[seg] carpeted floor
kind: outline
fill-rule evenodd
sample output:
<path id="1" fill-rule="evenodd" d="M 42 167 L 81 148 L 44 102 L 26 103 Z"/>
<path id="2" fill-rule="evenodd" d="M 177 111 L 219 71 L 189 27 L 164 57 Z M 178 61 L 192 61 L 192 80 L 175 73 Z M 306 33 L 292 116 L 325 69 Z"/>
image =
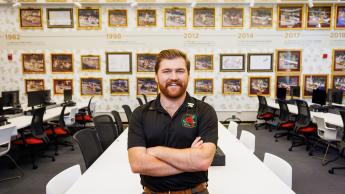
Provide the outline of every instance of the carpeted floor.
<path id="1" fill-rule="evenodd" d="M 287 151 L 290 143 L 286 138 L 280 139 L 279 142 L 275 142 L 273 136 L 274 132 L 269 132 L 266 130 L 254 130 L 252 125 L 240 125 L 240 130 L 244 129 L 253 132 L 256 137 L 256 149 L 255 154 L 261 159 L 263 159 L 264 153 L 267 152 L 272 153 L 288 161 L 293 166 L 293 190 L 298 194 L 345 194 L 345 170 L 336 171 L 333 175 L 328 174 L 328 169 L 333 166 L 345 165 L 345 159 L 341 159 L 335 164 L 330 164 L 326 166 L 321 166 L 321 160 L 316 157 L 310 157 L 303 147 L 296 148 L 291 152 Z M 40 159 L 38 164 L 39 168 L 36 170 L 32 170 L 29 160 L 25 161 L 21 160 L 19 164 L 22 168 L 24 170 L 25 176 L 20 179 L 17 179 L 0 183 L 0 194 L 45 194 L 45 185 L 55 175 L 66 168 L 76 164 L 81 164 L 83 170 L 84 168 L 83 158 L 80 151 L 76 145 L 76 151 L 71 151 L 68 147 L 60 149 L 60 155 L 56 157 L 56 161 L 53 162 L 49 159 Z M 8 169 L 7 159 L 0 159 L 0 178 L 9 175 L 13 175 L 18 172 L 14 169 Z M 315 155 L 322 153 L 320 152 L 316 152 Z M 53 153 L 52 149 L 51 151 L 47 153 Z"/>

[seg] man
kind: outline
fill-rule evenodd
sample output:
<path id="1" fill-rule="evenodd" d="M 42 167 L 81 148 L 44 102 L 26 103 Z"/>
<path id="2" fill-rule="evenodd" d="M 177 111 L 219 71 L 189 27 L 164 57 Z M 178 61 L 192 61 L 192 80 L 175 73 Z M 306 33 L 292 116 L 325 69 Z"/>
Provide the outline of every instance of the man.
<path id="1" fill-rule="evenodd" d="M 161 92 L 156 99 L 143 106 L 138 107 L 133 113 L 130 122 L 128 136 L 128 156 L 133 173 L 140 173 L 141 179 L 145 194 L 176 194 L 180 193 L 187 194 L 208 194 L 206 183 L 208 180 L 207 171 L 213 159 L 218 138 L 218 123 L 216 114 L 214 109 L 208 104 L 189 96 L 186 91 L 188 83 L 190 70 L 190 63 L 185 54 L 178 50 L 171 49 L 161 51 L 158 56 L 155 68 L 155 79 Z"/>

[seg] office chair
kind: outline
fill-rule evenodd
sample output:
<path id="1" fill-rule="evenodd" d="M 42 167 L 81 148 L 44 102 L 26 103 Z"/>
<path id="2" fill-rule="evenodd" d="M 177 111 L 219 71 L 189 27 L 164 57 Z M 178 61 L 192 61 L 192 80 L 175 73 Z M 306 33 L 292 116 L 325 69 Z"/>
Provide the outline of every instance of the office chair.
<path id="1" fill-rule="evenodd" d="M 117 127 L 119 134 L 120 135 L 124 130 L 123 124 L 120 116 L 119 112 L 115 111 L 117 110 L 112 110 L 114 111 L 111 111 L 111 113 L 113 116 L 115 120 L 115 123 Z"/>
<path id="2" fill-rule="evenodd" d="M 65 104 L 62 109 L 59 118 L 59 120 L 55 121 L 54 120 L 48 121 L 48 123 L 50 126 L 50 128 L 45 130 L 45 133 L 53 140 L 55 147 L 55 155 L 59 155 L 58 152 L 58 145 L 61 145 L 70 146 L 72 151 L 74 151 L 74 147 L 73 142 L 63 141 L 65 142 L 60 142 L 60 140 L 63 140 L 69 137 L 71 137 L 71 133 L 67 127 L 66 128 L 65 119 L 65 110 L 67 106 L 67 104 Z"/>
<path id="3" fill-rule="evenodd" d="M 94 97 L 93 95 L 89 100 L 87 108 L 81 109 L 80 109 L 78 114 L 76 114 L 75 118 L 76 122 L 77 122 L 83 125 L 83 127 L 85 127 L 87 123 L 91 123 L 93 122 L 92 120 L 93 114 L 95 111 L 96 103 L 92 101 Z"/>
<path id="4" fill-rule="evenodd" d="M 130 119 L 131 119 L 132 112 L 131 108 L 127 105 L 123 105 L 122 107 L 124 110 L 128 121 L 128 125 L 130 123 Z"/>
<path id="5" fill-rule="evenodd" d="M 142 94 L 142 95 L 144 99 L 145 104 L 148 103 L 147 96 L 144 94 Z"/>
<path id="6" fill-rule="evenodd" d="M 74 134 L 73 138 L 78 144 L 82 153 L 84 160 L 86 169 L 88 169 L 97 159 L 103 152 L 103 150 L 100 141 L 98 137 L 97 132 L 95 129 L 86 128 L 86 129 L 81 130 Z"/>
<path id="7" fill-rule="evenodd" d="M 265 126 L 266 129 L 268 125 L 268 121 L 272 120 L 274 117 L 274 113 L 270 112 L 270 110 L 267 104 L 266 98 L 263 96 L 258 95 L 259 106 L 258 111 L 257 118 L 258 120 L 262 120 L 265 122 L 263 123 L 258 123 L 254 125 L 254 126 L 257 131 L 261 126 Z M 268 130 L 271 131 L 271 129 Z"/>
<path id="8" fill-rule="evenodd" d="M 239 141 L 242 142 L 253 154 L 255 150 L 255 135 L 252 133 L 248 131 L 242 130 Z"/>
<path id="9" fill-rule="evenodd" d="M 296 118 L 295 125 L 294 129 L 291 134 L 292 139 L 292 143 L 290 149 L 289 147 L 289 151 L 292 151 L 292 148 L 304 145 L 306 145 L 306 150 L 309 150 L 312 138 L 316 136 L 317 127 L 312 121 L 309 108 L 307 102 L 306 102 L 302 100 L 295 100 L 297 104 L 298 110 L 298 114 Z M 296 140 L 299 139 L 300 141 Z"/>
<path id="10" fill-rule="evenodd" d="M 327 145 L 325 153 L 322 159 L 322 165 L 325 165 L 335 160 L 331 160 L 326 162 L 326 158 L 329 148 L 331 144 L 335 144 L 339 152 L 340 145 L 338 144 L 341 142 L 343 133 L 339 131 L 335 128 L 331 128 L 326 126 L 325 119 L 317 116 L 314 116 L 314 120 L 316 121 L 317 127 L 317 132 L 318 136 L 322 139 L 315 141 L 315 142 L 309 152 L 309 156 L 310 154 L 311 156 L 314 149 L 320 140 L 324 141 Z"/>
<path id="11" fill-rule="evenodd" d="M 111 116 L 109 115 L 99 115 L 93 118 L 93 119 L 96 131 L 97 131 L 102 147 L 103 150 L 106 150 L 114 141 L 118 136 L 119 134 L 115 124 Z"/>
<path id="12" fill-rule="evenodd" d="M 343 137 L 342 141 L 345 141 L 345 134 L 344 136 L 345 130 L 345 111 L 339 111 L 342 119 L 343 125 Z M 334 174 L 334 170 L 345 170 L 345 165 L 343 166 L 339 166 L 331 168 L 328 172 L 331 174 Z M 341 157 L 342 156 L 343 156 L 345 148 L 345 146 L 338 154 L 337 158 L 336 158 L 333 160 L 331 161 L 333 161 Z"/>
<path id="13" fill-rule="evenodd" d="M 280 138 L 285 136 L 289 139 L 291 135 L 291 132 L 294 128 L 294 122 L 291 117 L 286 101 L 282 100 L 278 100 L 279 106 L 279 113 L 277 126 L 277 130 L 284 130 L 284 132 L 281 132 L 275 133 L 274 138 L 275 136 L 275 141 L 277 142 L 279 137 Z"/>
<path id="14" fill-rule="evenodd" d="M 21 130 L 20 133 L 20 139 L 14 140 L 14 144 L 18 145 L 22 145 L 29 149 L 29 151 L 31 154 L 33 169 L 37 169 L 38 167 L 36 163 L 36 157 L 38 153 L 36 149 L 39 145 L 43 145 L 48 148 L 50 141 L 48 137 L 44 131 L 43 122 L 43 117 L 46 109 L 45 107 L 41 107 L 32 111 L 32 120 L 30 128 L 27 130 Z M 55 156 L 45 155 L 42 154 L 41 157 L 47 157 L 52 159 L 52 161 L 55 161 Z"/>
<path id="15" fill-rule="evenodd" d="M 204 102 L 207 96 L 203 96 L 201 100 L 202 101 Z"/>
<path id="16" fill-rule="evenodd" d="M 51 179 L 49 181 L 46 186 L 46 194 L 62 194 L 66 193 L 69 188 L 77 181 L 80 176 L 81 178 L 81 172 L 80 165 L 78 164 L 64 170 L 55 176 Z"/>
<path id="17" fill-rule="evenodd" d="M 137 99 L 139 103 L 140 106 L 144 105 L 144 104 L 141 98 L 137 97 Z"/>
<path id="18" fill-rule="evenodd" d="M 292 166 L 287 162 L 283 159 L 279 157 L 269 153 L 265 153 L 264 158 L 264 164 L 273 171 L 273 173 L 277 175 L 289 188 L 292 188 Z"/>
<path id="19" fill-rule="evenodd" d="M 6 157 L 13 163 L 20 173 L 21 174 L 16 176 L 4 178 L 0 180 L 0 182 L 18 178 L 21 178 L 24 174 L 22 170 L 18 165 L 16 162 L 8 153 L 10 151 L 11 147 L 11 137 L 16 135 L 17 134 L 17 130 L 16 126 L 11 125 L 8 127 L 0 129 L 0 158 L 2 157 Z"/>

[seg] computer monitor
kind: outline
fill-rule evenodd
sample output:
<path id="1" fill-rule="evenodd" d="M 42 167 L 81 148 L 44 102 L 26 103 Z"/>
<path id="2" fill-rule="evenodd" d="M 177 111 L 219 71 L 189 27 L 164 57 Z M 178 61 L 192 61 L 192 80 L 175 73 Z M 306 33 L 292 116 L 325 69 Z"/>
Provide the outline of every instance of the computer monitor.
<path id="1" fill-rule="evenodd" d="M 313 90 L 312 97 L 312 103 L 318 104 L 321 105 L 325 105 L 326 101 L 326 90 L 321 88 L 320 88 Z"/>
<path id="2" fill-rule="evenodd" d="M 300 86 L 290 86 L 290 96 L 293 97 L 300 97 Z"/>
<path id="3" fill-rule="evenodd" d="M 68 102 L 72 101 L 72 90 L 66 90 L 65 88 L 64 93 L 64 102 Z"/>
<path id="4" fill-rule="evenodd" d="M 333 103 L 342 104 L 343 96 L 343 91 L 338 89 L 328 89 L 327 98 L 327 102 L 331 103 L 329 104 Z"/>
<path id="5" fill-rule="evenodd" d="M 3 101 L 1 97 L 0 98 L 0 116 L 3 116 L 4 115 L 3 106 Z"/>
<path id="6" fill-rule="evenodd" d="M 2 94 L 2 100 L 3 106 L 14 107 L 15 107 L 20 104 L 19 99 L 19 90 L 15 90 L 17 91 L 3 91 Z"/>
<path id="7" fill-rule="evenodd" d="M 51 91 L 49 90 L 43 90 L 42 95 L 43 93 L 43 98 L 45 103 L 49 103 L 51 100 Z"/>
<path id="8" fill-rule="evenodd" d="M 31 91 L 33 92 L 29 92 L 27 93 L 28 101 L 28 107 L 32 107 L 44 104 L 45 102 L 44 96 L 44 91 Z"/>
<path id="9" fill-rule="evenodd" d="M 277 88 L 277 94 L 276 95 L 277 99 L 283 100 L 287 99 L 286 98 L 287 89 L 285 88 Z"/>

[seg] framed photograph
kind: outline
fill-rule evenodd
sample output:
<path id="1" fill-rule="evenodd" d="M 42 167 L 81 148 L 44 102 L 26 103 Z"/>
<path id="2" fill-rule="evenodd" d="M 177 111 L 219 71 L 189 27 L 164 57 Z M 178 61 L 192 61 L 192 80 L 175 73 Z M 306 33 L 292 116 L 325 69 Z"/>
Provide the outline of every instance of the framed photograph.
<path id="1" fill-rule="evenodd" d="M 345 72 L 345 49 L 335 49 L 333 50 L 332 65 L 332 71 L 335 72 Z"/>
<path id="2" fill-rule="evenodd" d="M 250 72 L 272 72 L 273 70 L 273 53 L 248 53 L 248 60 L 247 71 Z"/>
<path id="3" fill-rule="evenodd" d="M 80 87 L 81 95 L 84 96 L 92 96 L 97 95 L 101 96 L 103 94 L 102 83 L 102 78 L 90 77 L 83 77 L 85 78 L 80 78 Z"/>
<path id="4" fill-rule="evenodd" d="M 305 74 L 304 77 L 302 95 L 303 93 L 303 97 L 311 97 L 312 95 L 313 90 L 320 88 L 328 89 L 328 75 L 326 74 Z"/>
<path id="5" fill-rule="evenodd" d="M 304 5 L 293 5 L 285 4 L 283 5 L 278 5 L 277 29 L 285 30 L 302 29 L 304 28 L 303 23 L 304 19 L 304 15 L 303 11 L 304 9 Z"/>
<path id="6" fill-rule="evenodd" d="M 193 8 L 193 27 L 199 27 L 204 28 L 211 27 L 215 27 L 215 8 Z"/>
<path id="7" fill-rule="evenodd" d="M 155 78 L 151 77 L 137 77 L 137 95 L 143 95 L 141 94 L 150 95 L 157 95 L 158 93 L 158 88 L 157 84 L 155 80 Z"/>
<path id="8" fill-rule="evenodd" d="M 300 72 L 301 70 L 301 61 L 302 51 L 300 50 L 278 50 L 276 51 L 277 59 L 277 72 Z"/>
<path id="9" fill-rule="evenodd" d="M 214 83 L 212 78 L 198 78 L 194 79 L 194 94 L 211 95 L 213 94 L 214 88 Z"/>
<path id="10" fill-rule="evenodd" d="M 137 56 L 137 72 L 155 72 L 155 66 L 157 59 L 157 54 L 147 53 L 138 53 Z"/>
<path id="11" fill-rule="evenodd" d="M 137 26 L 140 27 L 155 27 L 156 25 L 156 10 L 154 9 L 138 9 L 137 12 Z"/>
<path id="12" fill-rule="evenodd" d="M 187 16 L 186 18 L 187 13 L 187 9 L 185 8 L 179 8 L 175 7 L 173 8 L 165 8 L 164 11 L 164 23 L 166 28 L 185 28 L 187 24 Z"/>
<path id="13" fill-rule="evenodd" d="M 277 93 L 277 88 L 286 88 L 287 90 L 287 96 L 291 95 L 290 94 L 290 87 L 293 86 L 300 86 L 300 76 L 298 75 L 277 75 L 276 78 L 276 91 Z"/>
<path id="14" fill-rule="evenodd" d="M 44 74 L 45 72 L 45 58 L 43 53 L 23 53 L 22 56 L 22 60 L 23 74 Z"/>
<path id="15" fill-rule="evenodd" d="M 307 7 L 307 11 L 306 28 L 309 29 L 331 29 L 332 23 L 332 5 L 315 5 L 312 7 L 310 9 L 308 5 Z"/>
<path id="16" fill-rule="evenodd" d="M 42 10 L 39 8 L 21 8 L 19 9 L 20 19 L 20 27 L 23 29 L 27 29 L 25 28 L 32 29 L 39 29 L 43 28 L 42 21 Z"/>
<path id="17" fill-rule="evenodd" d="M 213 55 L 211 54 L 207 54 L 203 55 L 195 55 L 195 71 L 213 71 Z"/>
<path id="18" fill-rule="evenodd" d="M 225 28 L 243 28 L 244 22 L 244 8 L 222 8 L 222 27 Z"/>
<path id="19" fill-rule="evenodd" d="M 253 28 L 272 28 L 273 24 L 273 8 L 250 8 L 250 27 Z"/>
<path id="20" fill-rule="evenodd" d="M 81 55 L 81 70 L 84 71 L 101 71 L 100 64 L 100 56 L 98 55 Z"/>
<path id="21" fill-rule="evenodd" d="M 72 54 L 58 53 L 51 54 L 52 72 L 55 73 L 73 73 L 73 56 Z"/>
<path id="22" fill-rule="evenodd" d="M 110 79 L 110 91 L 111 95 L 129 95 L 129 79 Z"/>
<path id="23" fill-rule="evenodd" d="M 73 92 L 73 79 L 53 79 L 53 85 L 54 91 L 54 95 L 62 95 L 64 94 L 64 90 L 72 90 L 72 94 Z"/>
<path id="24" fill-rule="evenodd" d="M 132 53 L 130 52 L 106 52 L 106 73 L 109 74 L 131 74 L 132 72 Z"/>
<path id="25" fill-rule="evenodd" d="M 25 92 L 28 93 L 26 92 L 36 91 L 40 91 L 45 89 L 44 84 L 44 79 L 25 79 Z"/>
<path id="26" fill-rule="evenodd" d="M 345 5 L 336 5 L 335 22 L 335 29 L 345 29 Z"/>
<path id="27" fill-rule="evenodd" d="M 111 27 L 127 27 L 128 25 L 127 19 L 128 20 L 127 10 L 111 9 L 112 10 L 108 10 L 108 25 Z"/>
<path id="28" fill-rule="evenodd" d="M 344 95 L 345 95 L 345 75 L 333 75 L 332 78 L 332 87 L 333 89 L 337 89 L 342 90 Z"/>
<path id="29" fill-rule="evenodd" d="M 50 28 L 72 28 L 74 27 L 73 16 L 73 9 L 71 8 L 47 8 L 47 27 Z"/>
<path id="30" fill-rule="evenodd" d="M 220 54 L 220 71 L 223 72 L 232 72 L 234 71 L 241 72 L 245 70 L 245 54 Z"/>
<path id="31" fill-rule="evenodd" d="M 270 81 L 271 77 L 267 76 L 267 77 L 254 76 L 250 76 L 248 82 L 248 96 L 255 96 L 259 95 L 266 96 L 270 96 L 271 92 Z"/>
<path id="32" fill-rule="evenodd" d="M 99 12 L 101 12 L 99 8 L 78 8 L 77 11 L 77 17 L 78 25 L 78 29 L 92 30 L 96 30 L 101 28 L 101 16 L 100 18 L 101 13 Z"/>
<path id="33" fill-rule="evenodd" d="M 240 78 L 223 78 L 222 81 L 222 94 L 225 95 L 237 94 L 241 94 L 242 92 L 241 87 L 242 89 L 242 79 Z"/>

